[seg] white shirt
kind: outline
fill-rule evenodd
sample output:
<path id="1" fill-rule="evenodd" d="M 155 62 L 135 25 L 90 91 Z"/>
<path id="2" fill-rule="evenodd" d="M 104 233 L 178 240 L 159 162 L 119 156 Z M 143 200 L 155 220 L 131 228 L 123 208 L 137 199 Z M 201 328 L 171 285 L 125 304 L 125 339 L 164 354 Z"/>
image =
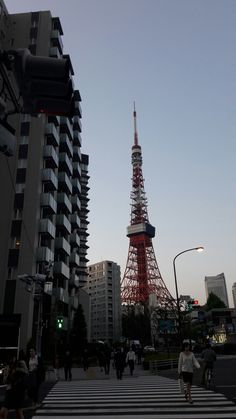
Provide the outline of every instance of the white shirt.
<path id="1" fill-rule="evenodd" d="M 38 366 L 38 358 L 36 354 L 34 357 L 30 357 L 29 360 L 29 371 L 31 372 L 37 370 Z"/>
<path id="2" fill-rule="evenodd" d="M 136 360 L 136 356 L 134 350 L 133 352 L 132 350 L 128 352 L 126 358 L 126 362 L 130 361 L 130 360 L 134 361 Z"/>
<path id="3" fill-rule="evenodd" d="M 188 372 L 193 373 L 194 367 L 196 368 L 200 368 L 200 365 L 196 359 L 193 353 L 191 352 L 185 353 L 187 352 L 181 352 L 179 358 L 178 368 L 178 372 L 179 374 L 182 372 Z"/>

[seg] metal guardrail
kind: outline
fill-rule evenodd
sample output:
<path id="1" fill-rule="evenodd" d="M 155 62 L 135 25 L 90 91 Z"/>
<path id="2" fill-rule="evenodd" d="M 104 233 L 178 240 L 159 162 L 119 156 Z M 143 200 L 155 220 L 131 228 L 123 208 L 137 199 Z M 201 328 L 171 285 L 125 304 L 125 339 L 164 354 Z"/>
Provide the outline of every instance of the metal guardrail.
<path id="1" fill-rule="evenodd" d="M 178 368 L 178 360 L 177 358 L 175 359 L 161 360 L 157 360 L 149 361 L 149 369 L 152 375 L 153 374 L 158 374 L 158 371 L 168 369 Z"/>

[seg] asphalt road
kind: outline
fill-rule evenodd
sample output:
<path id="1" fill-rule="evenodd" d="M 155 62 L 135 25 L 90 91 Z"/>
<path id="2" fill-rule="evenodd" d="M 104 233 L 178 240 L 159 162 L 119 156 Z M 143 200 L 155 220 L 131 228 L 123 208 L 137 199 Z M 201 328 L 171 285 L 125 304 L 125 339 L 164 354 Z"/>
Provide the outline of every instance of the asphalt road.
<path id="1" fill-rule="evenodd" d="M 213 390 L 220 393 L 224 394 L 228 398 L 236 402 L 236 357 L 232 357 L 228 356 L 229 357 L 218 357 L 217 362 L 216 360 L 214 371 Z M 160 372 L 160 375 L 171 378 L 177 379 L 177 369 L 173 370 L 168 370 Z M 201 379 L 201 371 L 196 371 L 194 375 L 194 384 L 200 385 Z"/>
<path id="2" fill-rule="evenodd" d="M 236 357 L 232 357 L 228 356 L 228 357 L 219 358 L 215 364 L 214 377 L 214 391 L 224 394 L 228 398 L 232 400 L 236 403 Z M 41 387 L 40 391 L 39 400 L 41 401 L 51 389 L 54 383 L 49 382 L 45 382 Z M 170 378 L 177 379 L 178 374 L 176 369 L 171 370 L 164 370 L 158 374 Z M 34 411 L 30 406 L 24 410 L 25 419 L 31 419 L 34 413 Z M 200 385 L 201 375 L 201 371 L 196 371 L 194 378 L 194 384 Z M 4 396 L 4 389 L 0 387 L 0 406 Z M 15 419 L 15 413 L 9 413 L 8 419 Z"/>

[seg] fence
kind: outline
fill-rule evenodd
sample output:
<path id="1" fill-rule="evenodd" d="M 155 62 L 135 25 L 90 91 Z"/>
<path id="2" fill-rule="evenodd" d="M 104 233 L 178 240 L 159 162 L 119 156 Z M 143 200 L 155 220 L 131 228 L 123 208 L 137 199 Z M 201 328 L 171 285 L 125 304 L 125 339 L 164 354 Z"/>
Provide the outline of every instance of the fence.
<path id="1" fill-rule="evenodd" d="M 152 375 L 153 374 L 158 374 L 158 371 L 168 369 L 178 368 L 178 359 L 169 359 L 167 360 L 154 360 L 149 362 L 149 369 Z"/>

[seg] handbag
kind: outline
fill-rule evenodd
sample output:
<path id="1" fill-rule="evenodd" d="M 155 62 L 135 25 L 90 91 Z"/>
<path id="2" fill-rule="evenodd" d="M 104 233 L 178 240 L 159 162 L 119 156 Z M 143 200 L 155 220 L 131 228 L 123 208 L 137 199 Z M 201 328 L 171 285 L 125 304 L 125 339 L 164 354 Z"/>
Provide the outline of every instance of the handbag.
<path id="1" fill-rule="evenodd" d="M 178 379 L 180 392 L 182 394 L 184 394 L 184 382 L 182 378 L 180 378 Z"/>

